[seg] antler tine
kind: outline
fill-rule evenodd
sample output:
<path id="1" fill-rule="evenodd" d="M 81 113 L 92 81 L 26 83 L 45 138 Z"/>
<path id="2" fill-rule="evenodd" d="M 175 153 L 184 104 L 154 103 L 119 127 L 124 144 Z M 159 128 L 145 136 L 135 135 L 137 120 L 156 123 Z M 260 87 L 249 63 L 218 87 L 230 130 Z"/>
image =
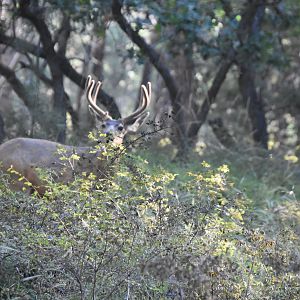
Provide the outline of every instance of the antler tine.
<path id="1" fill-rule="evenodd" d="M 147 87 L 149 98 L 150 100 L 151 98 L 151 93 L 152 95 L 151 86 L 151 82 L 149 82 L 147 83 Z"/>
<path id="2" fill-rule="evenodd" d="M 85 86 L 85 90 L 86 92 L 91 83 L 92 79 L 91 75 L 88 75 L 87 79 L 86 80 Z"/>
<path id="3" fill-rule="evenodd" d="M 102 110 L 96 103 L 99 90 L 102 84 L 102 82 L 98 81 L 95 89 L 94 96 L 92 96 L 92 94 L 95 84 L 95 82 L 90 75 L 87 77 L 86 86 L 86 94 L 89 105 L 93 110 L 95 112 L 103 119 L 112 119 L 112 118 L 107 111 Z"/>
<path id="4" fill-rule="evenodd" d="M 147 84 L 147 88 L 145 85 L 141 85 L 141 99 L 139 105 L 139 106 L 136 111 L 135 111 L 130 115 L 123 119 L 123 123 L 127 123 L 136 119 L 146 110 L 150 103 L 151 97 L 151 84 L 149 81 Z"/>

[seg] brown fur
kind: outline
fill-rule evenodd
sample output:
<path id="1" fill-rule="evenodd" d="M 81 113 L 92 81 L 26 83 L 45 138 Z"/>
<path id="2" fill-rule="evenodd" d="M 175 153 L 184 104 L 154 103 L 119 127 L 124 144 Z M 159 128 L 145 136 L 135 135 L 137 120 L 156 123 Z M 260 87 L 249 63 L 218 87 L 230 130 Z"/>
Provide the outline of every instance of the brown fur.
<path id="1" fill-rule="evenodd" d="M 99 154 L 101 157 L 101 153 L 89 153 L 89 147 L 75 147 L 63 145 L 48 140 L 24 138 L 16 138 L 5 143 L 0 146 L 0 161 L 1 163 L 0 170 L 5 173 L 9 173 L 7 170 L 11 168 L 19 174 L 12 174 L 10 185 L 13 190 L 21 190 L 24 188 L 30 193 L 35 190 L 42 195 L 45 193 L 45 188 L 38 175 L 37 168 L 54 171 L 56 181 L 63 182 L 70 182 L 74 177 L 74 173 L 86 171 L 87 172 L 92 172 L 100 177 L 105 174 L 100 172 L 103 169 L 106 162 L 104 157 L 98 160 Z M 59 160 L 60 156 L 57 151 L 61 147 L 67 151 L 64 155 L 68 156 L 74 153 L 78 154 L 80 157 L 79 161 L 74 161 L 74 170 L 66 162 Z M 20 175 L 25 177 L 25 181 L 31 182 L 32 187 L 25 186 L 23 181 L 19 181 Z"/>

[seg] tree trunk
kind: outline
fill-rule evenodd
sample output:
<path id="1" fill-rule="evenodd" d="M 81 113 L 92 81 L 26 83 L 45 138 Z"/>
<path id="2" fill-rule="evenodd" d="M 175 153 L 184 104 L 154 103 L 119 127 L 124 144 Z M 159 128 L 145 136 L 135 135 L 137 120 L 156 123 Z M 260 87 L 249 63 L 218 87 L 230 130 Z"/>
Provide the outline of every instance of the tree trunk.
<path id="1" fill-rule="evenodd" d="M 266 149 L 268 149 L 268 138 L 267 127 L 263 103 L 261 96 L 257 91 L 255 87 L 255 73 L 252 68 L 250 64 L 244 64 L 240 66 L 239 85 L 243 100 L 243 101 L 248 108 L 248 111 L 252 126 L 253 131 L 252 132 L 253 138 L 256 143 Z"/>
<path id="2" fill-rule="evenodd" d="M 195 120 L 194 120 L 189 129 L 188 137 L 189 135 L 190 146 L 193 146 L 193 143 L 195 140 L 199 130 L 206 120 L 211 106 L 215 101 L 218 93 L 222 85 L 226 78 L 228 72 L 233 64 L 234 59 L 235 55 L 235 52 L 232 48 L 229 52 L 227 57 L 224 57 L 218 70 L 215 76 L 212 84 L 208 91 L 206 96 L 201 106 L 198 105 L 194 98 L 193 105 L 193 111 L 196 116 Z"/>
<path id="3" fill-rule="evenodd" d="M 28 20 L 32 23 L 39 34 L 43 48 L 45 52 L 45 58 L 49 66 L 50 71 L 52 76 L 53 88 L 53 120 L 54 124 L 56 140 L 61 143 L 65 143 L 66 125 L 66 104 L 64 95 L 63 74 L 61 70 L 60 61 L 54 49 L 54 43 L 50 32 L 41 14 L 40 7 L 35 6 L 32 1 L 26 0 L 28 1 L 21 2 L 19 7 L 20 15 Z M 61 46 L 67 41 L 64 41 L 62 45 L 58 44 L 60 48 L 64 48 Z"/>
<path id="4" fill-rule="evenodd" d="M 57 73 L 52 72 L 53 87 L 54 93 L 54 97 L 53 113 L 54 117 L 53 119 L 55 123 L 54 125 L 56 134 L 56 138 L 57 142 L 61 143 L 65 143 L 66 131 L 66 112 L 67 112 L 65 99 L 64 94 L 63 77 L 62 73 L 55 68 L 58 72 Z M 53 67 L 52 70 L 53 72 Z"/>
<path id="5" fill-rule="evenodd" d="M 175 104 L 174 111 L 176 126 L 175 134 L 173 138 L 174 142 L 177 144 L 178 150 L 178 156 L 184 157 L 188 153 L 190 146 L 194 141 L 190 141 L 189 130 L 191 125 L 195 119 L 192 103 L 195 99 L 192 98 L 193 93 L 192 89 L 194 81 L 194 63 L 192 57 L 192 52 L 185 50 L 179 50 L 179 54 L 175 57 L 174 62 L 175 75 L 176 81 L 181 83 L 179 88 L 180 98 L 177 99 L 178 105 Z M 178 49 L 183 49 L 184 45 L 172 45 Z M 182 36 L 182 42 L 185 43 L 185 38 L 186 37 Z"/>
<path id="6" fill-rule="evenodd" d="M 240 57 L 237 63 L 240 69 L 239 84 L 240 91 L 244 102 L 248 108 L 248 112 L 252 125 L 252 135 L 255 142 L 256 143 L 266 149 L 268 149 L 268 138 L 267 127 L 263 103 L 261 96 L 256 89 L 255 76 L 256 78 L 254 67 L 257 60 L 255 51 L 252 52 L 252 55 L 247 52 L 241 51 Z M 241 45 L 248 45 L 253 48 L 252 44 L 259 38 L 261 24 L 265 11 L 265 6 L 264 2 L 254 1 L 253 4 L 251 2 L 242 20 L 238 33 Z"/>
<path id="7" fill-rule="evenodd" d="M 104 76 L 103 69 L 105 49 L 105 32 L 100 38 L 96 27 L 94 27 L 89 44 L 85 46 L 85 54 L 84 61 L 82 69 L 82 74 L 92 74 L 96 80 L 104 81 Z M 84 95 L 84 90 L 80 89 L 77 96 L 77 102 L 78 112 L 80 116 L 80 128 L 83 133 L 90 131 L 91 129 L 95 127 L 95 120 L 90 113 L 85 99 L 83 99 Z M 115 118 L 119 117 L 119 115 L 114 116 Z"/>
<path id="8" fill-rule="evenodd" d="M 3 143 L 4 140 L 6 135 L 5 132 L 5 126 L 3 118 L 1 114 L 0 115 L 0 144 Z"/>
<path id="9" fill-rule="evenodd" d="M 99 36 L 99 32 L 98 34 L 96 28 L 94 28 L 94 31 L 92 41 L 92 47 L 91 51 L 92 61 L 92 72 L 98 80 L 102 81 L 104 80 L 103 65 L 105 50 L 105 33 L 101 36 Z"/>
<path id="10" fill-rule="evenodd" d="M 49 64 L 52 75 L 52 79 L 54 84 L 54 121 L 56 118 L 58 122 L 56 126 L 57 132 L 57 136 L 56 140 L 61 143 L 65 143 L 66 133 L 66 121 L 67 105 L 63 83 L 63 74 L 60 68 L 61 67 L 57 67 L 58 61 L 56 58 L 53 67 Z M 57 54 L 60 56 L 65 56 L 66 52 L 67 44 L 71 31 L 71 27 L 69 17 L 63 13 L 63 19 L 61 24 L 57 42 L 58 46 Z M 45 41 L 44 44 L 45 47 Z"/>
<path id="11" fill-rule="evenodd" d="M 190 113 L 197 117 L 191 121 L 189 116 L 184 113 L 187 99 L 183 97 L 182 92 L 187 93 L 187 92 L 181 89 L 181 85 L 176 81 L 169 67 L 165 63 L 161 55 L 139 35 L 137 31 L 133 30 L 130 24 L 123 15 L 121 11 L 122 5 L 122 1 L 118 0 L 112 0 L 112 11 L 114 18 L 120 27 L 135 44 L 139 46 L 142 51 L 146 54 L 150 61 L 162 77 L 169 92 L 173 108 L 174 118 L 176 125 L 176 143 L 180 149 L 179 153 L 186 153 L 187 147 L 194 143 L 198 131 L 205 120 L 211 104 L 215 99 L 220 87 L 224 80 L 229 69 L 233 62 L 234 50 L 231 51 L 225 59 L 225 63 L 217 74 L 209 93 L 200 109 L 194 100 L 192 104 Z M 185 68 L 182 67 L 177 69 L 181 71 Z M 186 86 L 187 88 L 191 82 L 188 82 Z"/>

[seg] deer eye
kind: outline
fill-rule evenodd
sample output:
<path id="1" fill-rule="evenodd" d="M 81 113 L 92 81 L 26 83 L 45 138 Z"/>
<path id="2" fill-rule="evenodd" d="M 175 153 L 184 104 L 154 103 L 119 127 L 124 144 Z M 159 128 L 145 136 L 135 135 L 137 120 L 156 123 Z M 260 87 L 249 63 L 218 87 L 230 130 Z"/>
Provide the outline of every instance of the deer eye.
<path id="1" fill-rule="evenodd" d="M 118 128 L 119 131 L 121 131 L 125 128 L 124 127 L 123 125 L 119 125 Z"/>
<path id="2" fill-rule="evenodd" d="M 101 126 L 103 129 L 106 128 L 106 124 L 103 123 Z"/>

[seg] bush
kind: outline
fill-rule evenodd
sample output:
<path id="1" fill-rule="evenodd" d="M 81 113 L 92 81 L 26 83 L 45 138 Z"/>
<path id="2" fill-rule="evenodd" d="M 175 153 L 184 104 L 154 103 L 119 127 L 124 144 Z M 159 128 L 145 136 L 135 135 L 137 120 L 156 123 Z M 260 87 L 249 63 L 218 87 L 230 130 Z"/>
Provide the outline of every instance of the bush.
<path id="1" fill-rule="evenodd" d="M 277 216 L 272 219 L 273 224 L 280 224 L 277 232 L 267 232 L 263 222 L 254 210 L 250 200 L 241 191 L 237 190 L 229 178 L 229 170 L 226 164 L 214 169 L 204 161 L 199 172 L 188 172 L 184 178 L 159 166 L 151 170 L 141 157 L 125 155 L 108 177 L 98 180 L 94 174 L 77 174 L 75 180 L 69 184 L 55 183 L 48 178 L 49 192 L 42 198 L 11 192 L 3 179 L 1 185 L 1 255 L 0 286 L 2 299 L 201 299 L 299 299 L 299 238 L 293 229 L 296 221 L 299 227 L 299 203 L 293 202 L 294 217 L 286 213 L 292 202 L 286 202 L 285 213 L 268 212 Z"/>

